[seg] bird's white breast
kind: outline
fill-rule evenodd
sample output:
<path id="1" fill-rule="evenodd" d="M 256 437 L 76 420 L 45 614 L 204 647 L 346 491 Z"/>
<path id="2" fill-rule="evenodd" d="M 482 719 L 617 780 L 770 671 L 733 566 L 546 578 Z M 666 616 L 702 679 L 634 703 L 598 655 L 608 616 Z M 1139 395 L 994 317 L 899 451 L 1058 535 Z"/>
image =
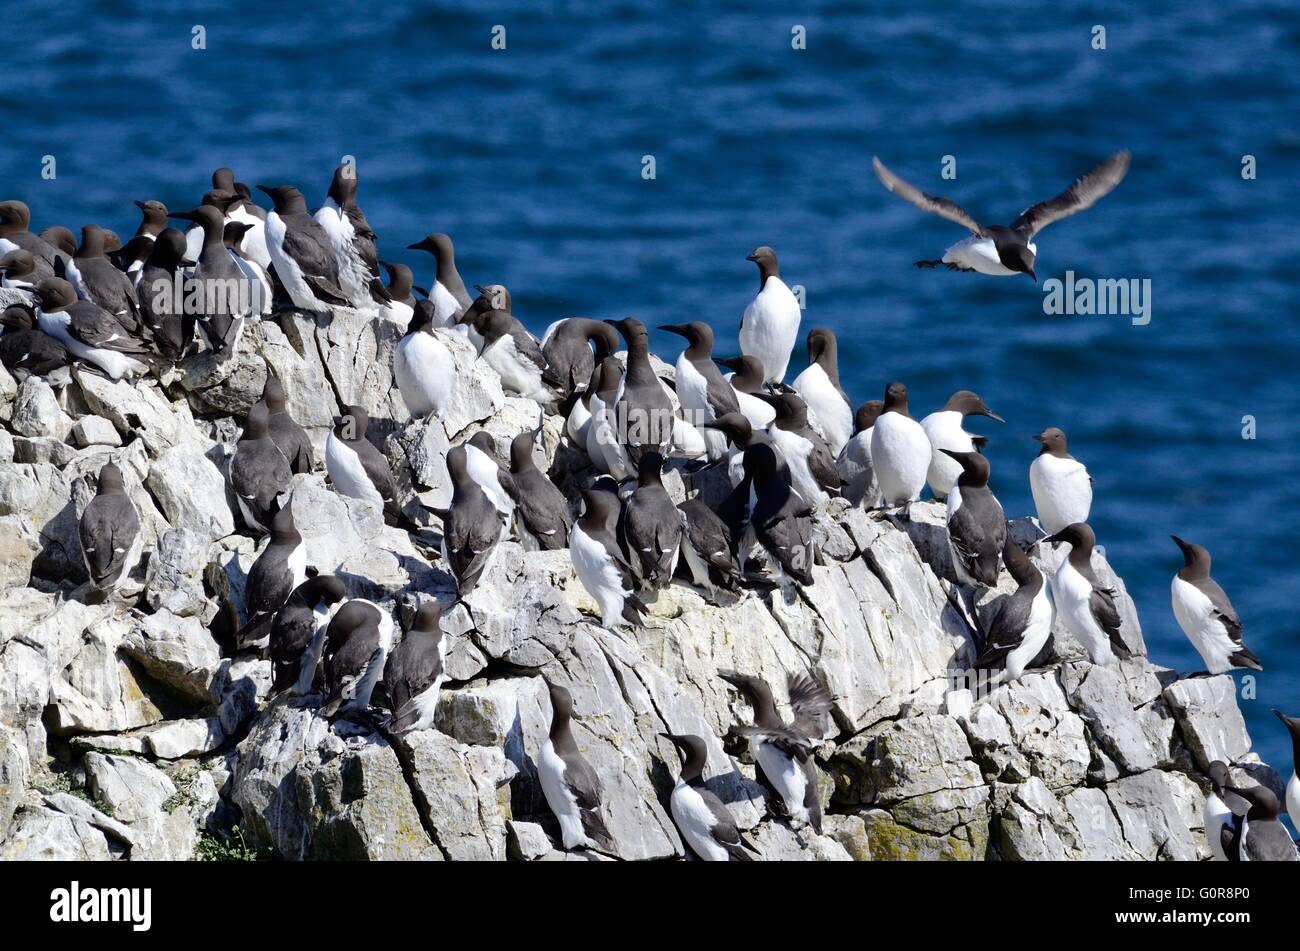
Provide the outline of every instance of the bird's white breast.
<path id="1" fill-rule="evenodd" d="M 809 820 L 809 813 L 804 801 L 807 788 L 807 778 L 794 760 L 760 737 L 754 737 L 752 747 L 755 759 L 769 781 L 782 797 L 790 815 L 797 823 L 806 824 Z"/>
<path id="2" fill-rule="evenodd" d="M 812 422 L 825 438 L 833 454 L 838 455 L 852 434 L 853 422 L 852 410 L 823 368 L 814 362 L 796 377 L 793 386 L 807 404 Z"/>
<path id="3" fill-rule="evenodd" d="M 961 463 L 938 450 L 945 449 L 961 452 L 970 452 L 975 449 L 970 435 L 962 428 L 963 415 L 957 411 L 939 411 L 927 415 L 920 424 L 931 444 L 932 450 L 931 459 L 927 472 L 927 480 L 933 493 L 941 498 L 950 491 L 962 473 Z"/>
<path id="4" fill-rule="evenodd" d="M 997 251 L 996 244 L 992 239 L 976 236 L 971 236 L 951 246 L 946 251 L 942 261 L 972 269 L 980 273 L 992 276 L 1014 276 L 1017 272 L 1011 270 L 1002 263 Z"/>
<path id="5" fill-rule="evenodd" d="M 326 440 L 326 465 L 331 481 L 338 492 L 349 497 L 371 501 L 382 507 L 384 499 L 366 473 L 359 456 L 353 449 L 331 432 Z"/>
<path id="6" fill-rule="evenodd" d="M 1238 648 L 1228 634 L 1222 622 L 1215 616 L 1213 604 L 1209 597 L 1192 584 L 1175 575 L 1171 584 L 1171 598 L 1173 613 L 1181 628 L 1207 665 L 1207 671 L 1215 675 L 1232 669 L 1231 656 Z"/>
<path id="7" fill-rule="evenodd" d="M 1047 452 L 1036 457 L 1030 466 L 1031 491 L 1040 523 L 1047 533 L 1054 534 L 1071 524 L 1088 521 L 1092 497 L 1092 484 L 1085 467 L 1076 460 L 1056 457 Z"/>
<path id="8" fill-rule="evenodd" d="M 888 504 L 898 504 L 918 497 L 924 485 L 932 453 L 930 442 L 917 422 L 899 413 L 889 412 L 881 415 L 873 426 L 871 449 L 872 461 L 882 493 Z"/>
<path id="9" fill-rule="evenodd" d="M 433 335 L 421 331 L 404 336 L 399 342 L 394 357 L 394 376 L 412 418 L 421 419 L 432 412 L 441 417 L 447 407 L 456 379 L 455 361 L 447 347 Z"/>
<path id="10" fill-rule="evenodd" d="M 713 838 L 712 831 L 715 822 L 714 817 L 706 802 L 696 789 L 679 779 L 671 795 L 670 804 L 675 823 L 695 854 L 707 861 L 729 861 L 729 853 Z"/>
<path id="11" fill-rule="evenodd" d="M 739 342 L 743 354 L 756 357 L 762 362 L 767 383 L 783 380 L 798 333 L 801 316 L 798 300 L 779 277 L 771 276 L 766 279 L 762 288 L 745 310 L 739 335 Z"/>
<path id="12" fill-rule="evenodd" d="M 549 737 L 543 742 L 537 761 L 539 779 L 548 804 L 560 824 L 564 848 L 569 849 L 589 843 L 582 825 L 580 812 L 576 799 L 564 780 L 565 768 L 564 762 L 554 749 Z"/>

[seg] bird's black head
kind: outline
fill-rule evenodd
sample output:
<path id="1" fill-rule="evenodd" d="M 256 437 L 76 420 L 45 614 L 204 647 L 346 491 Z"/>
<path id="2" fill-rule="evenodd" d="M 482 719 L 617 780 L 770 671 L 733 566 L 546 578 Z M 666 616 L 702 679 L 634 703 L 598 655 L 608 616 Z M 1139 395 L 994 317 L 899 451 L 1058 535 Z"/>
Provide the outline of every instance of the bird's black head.
<path id="1" fill-rule="evenodd" d="M 981 454 L 973 451 L 969 452 L 961 452 L 940 447 L 940 451 L 957 461 L 962 467 L 962 473 L 958 481 L 960 485 L 968 487 L 978 487 L 987 485 L 990 472 L 990 466 L 988 460 Z"/>
<path id="2" fill-rule="evenodd" d="M 445 602 L 437 600 L 425 600 L 416 611 L 410 630 L 439 635 L 441 634 L 440 621 L 446 606 Z"/>
<path id="3" fill-rule="evenodd" d="M 630 316 L 619 320 L 606 320 L 605 322 L 617 329 L 629 346 L 635 341 L 648 342 L 648 333 L 644 325 L 640 320 Z"/>
<path id="4" fill-rule="evenodd" d="M 276 212 L 306 211 L 305 199 L 299 189 L 290 185 L 274 186 L 257 185 L 256 187 L 271 198 Z"/>
<path id="5" fill-rule="evenodd" d="M 1031 437 L 1041 443 L 1040 455 L 1049 454 L 1063 458 L 1067 455 L 1067 449 L 1068 443 L 1066 435 L 1063 431 L 1055 427 L 1049 427 L 1039 434 Z"/>
<path id="6" fill-rule="evenodd" d="M 113 495 L 124 494 L 124 479 L 122 471 L 116 464 L 109 462 L 100 469 L 98 476 L 98 493 L 102 495 Z"/>
<path id="7" fill-rule="evenodd" d="M 873 427 L 876 420 L 884 410 L 884 402 L 880 400 L 872 400 L 864 403 L 858 407 L 854 418 L 855 433 L 861 433 Z"/>
<path id="8" fill-rule="evenodd" d="M 434 256 L 438 263 L 452 260 L 454 253 L 454 247 L 451 237 L 444 233 L 431 233 L 418 242 L 408 245 L 408 249 L 426 251 Z"/>
<path id="9" fill-rule="evenodd" d="M 345 440 L 356 440 L 365 438 L 368 427 L 369 418 L 366 412 L 361 406 L 349 405 L 344 407 L 343 415 L 334 418 L 335 433 Z"/>
<path id="10" fill-rule="evenodd" d="M 700 427 L 714 430 L 724 433 L 732 443 L 743 448 L 749 444 L 753 434 L 752 424 L 742 413 L 732 412 L 721 415 L 714 420 L 700 422 Z"/>
<path id="11" fill-rule="evenodd" d="M 328 604 L 336 604 L 346 599 L 346 587 L 342 579 L 333 574 L 319 575 L 304 582 L 304 587 L 309 585 L 315 600 L 323 601 Z"/>
<path id="12" fill-rule="evenodd" d="M 676 325 L 660 325 L 658 329 L 680 335 L 688 341 L 690 348 L 710 351 L 713 343 L 713 334 L 709 324 L 699 321 L 693 321 L 684 324 Z"/>
<path id="13" fill-rule="evenodd" d="M 1207 577 L 1210 572 L 1212 559 L 1207 549 L 1200 545 L 1187 542 L 1177 536 L 1171 535 L 1171 538 L 1179 548 L 1184 558 L 1184 567 L 1179 573 L 1181 577 L 1190 578 L 1195 577 L 1200 578 Z"/>
<path id="14" fill-rule="evenodd" d="M 236 250 L 241 250 L 241 244 L 246 233 L 254 227 L 252 223 L 232 221 L 225 223 L 223 230 L 223 240 L 225 245 Z"/>
<path id="15" fill-rule="evenodd" d="M 1207 771 L 1216 793 L 1221 795 L 1230 781 L 1230 775 L 1228 765 L 1219 759 L 1211 763 Z"/>
<path id="16" fill-rule="evenodd" d="M 34 256 L 28 251 L 21 249 L 16 249 L 4 255 L 0 260 L 0 272 L 4 273 L 10 278 L 23 278 L 33 273 L 36 266 Z"/>
<path id="17" fill-rule="evenodd" d="M 887 384 L 882 412 L 897 412 L 903 415 L 909 415 L 908 392 L 906 385 L 898 381 L 894 381 Z"/>
<path id="18" fill-rule="evenodd" d="M 328 194 L 340 207 L 345 207 L 355 200 L 358 182 L 356 166 L 345 163 L 338 166 L 334 172 Z"/>
<path id="19" fill-rule="evenodd" d="M 1012 271 L 1025 274 L 1036 282 L 1037 278 L 1035 268 L 1035 255 L 1027 246 L 1017 243 L 998 246 L 998 254 L 1002 264 Z"/>
<path id="20" fill-rule="evenodd" d="M 48 278 L 40 283 L 35 290 L 39 306 L 44 311 L 52 313 L 63 310 L 72 305 L 77 299 L 76 294 L 70 283 L 60 278 Z"/>
<path id="21" fill-rule="evenodd" d="M 979 415 L 988 417 L 1000 422 L 1006 422 L 1003 418 L 993 412 L 975 392 L 967 390 L 959 390 L 952 395 L 944 406 L 944 411 L 954 411 L 959 412 L 964 416 Z"/>
<path id="22" fill-rule="evenodd" d="M 391 297 L 395 300 L 403 300 L 411 295 L 413 284 L 413 274 L 409 267 L 404 264 L 393 262 L 380 261 L 379 263 L 386 269 L 389 279 L 388 290 Z"/>
<path id="23" fill-rule="evenodd" d="M 1071 545 L 1074 551 L 1081 551 L 1086 554 L 1090 553 L 1095 545 L 1095 534 L 1089 525 L 1081 522 L 1072 524 L 1058 532 L 1041 540 L 1048 543 L 1064 542 Z"/>
<path id="24" fill-rule="evenodd" d="M 0 234 L 26 231 L 30 222 L 30 212 L 25 203 L 17 200 L 0 201 Z"/>

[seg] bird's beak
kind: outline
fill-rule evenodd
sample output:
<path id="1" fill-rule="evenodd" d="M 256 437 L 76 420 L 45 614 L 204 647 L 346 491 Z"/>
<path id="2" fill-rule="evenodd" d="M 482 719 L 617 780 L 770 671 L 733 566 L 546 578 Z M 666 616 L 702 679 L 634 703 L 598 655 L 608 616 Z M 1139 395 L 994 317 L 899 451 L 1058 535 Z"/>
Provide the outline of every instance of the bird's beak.
<path id="1" fill-rule="evenodd" d="M 721 670 L 717 672 L 719 677 L 730 684 L 739 688 L 739 684 L 738 675 L 732 671 L 723 671 Z"/>
<path id="2" fill-rule="evenodd" d="M 1044 436 L 1041 434 L 1033 434 L 1030 438 L 1038 442 L 1042 443 L 1044 440 Z"/>
<path id="3" fill-rule="evenodd" d="M 1056 543 L 1061 541 L 1060 534 L 1062 533 L 1057 533 L 1037 540 L 1040 543 Z"/>
<path id="4" fill-rule="evenodd" d="M 938 447 L 940 452 L 941 451 L 955 460 L 960 462 L 965 454 L 960 452 L 947 449 L 942 447 Z"/>
<path id="5" fill-rule="evenodd" d="M 145 202 L 141 200 L 134 200 L 133 202 L 136 206 L 142 210 L 144 210 L 146 206 Z"/>
<path id="6" fill-rule="evenodd" d="M 255 186 L 257 189 L 270 196 L 272 192 L 272 188 L 264 185 L 259 184 Z"/>
<path id="7" fill-rule="evenodd" d="M 1184 540 L 1175 535 L 1170 535 L 1171 538 L 1183 552 L 1186 552 L 1188 545 Z"/>
<path id="8" fill-rule="evenodd" d="M 175 211 L 169 212 L 168 217 L 191 221 L 195 220 L 194 212 L 191 210 L 189 211 Z"/>
<path id="9" fill-rule="evenodd" d="M 678 325 L 660 325 L 657 329 L 680 335 L 685 337 L 686 333 L 684 328 Z"/>
<path id="10" fill-rule="evenodd" d="M 407 246 L 407 249 L 412 249 L 419 250 L 424 248 L 424 242 L 423 241 L 414 243 Z"/>
<path id="11" fill-rule="evenodd" d="M 1006 421 L 999 415 L 990 410 L 986 407 L 983 413 L 983 415 L 996 421 L 1003 423 Z"/>
<path id="12" fill-rule="evenodd" d="M 750 253 L 752 254 L 747 255 L 746 260 L 750 262 L 756 262 L 758 258 L 756 254 Z"/>
<path id="13" fill-rule="evenodd" d="M 1038 279 L 1037 278 L 1035 269 L 1030 269 L 1027 273 L 1033 280 L 1036 284 Z"/>

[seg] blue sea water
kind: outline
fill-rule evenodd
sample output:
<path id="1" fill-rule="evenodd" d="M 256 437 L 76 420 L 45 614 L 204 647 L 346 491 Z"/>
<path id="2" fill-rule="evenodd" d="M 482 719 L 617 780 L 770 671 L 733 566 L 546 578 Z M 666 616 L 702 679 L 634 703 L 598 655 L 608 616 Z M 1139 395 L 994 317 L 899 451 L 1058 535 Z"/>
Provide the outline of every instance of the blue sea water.
<path id="1" fill-rule="evenodd" d="M 430 261 L 404 247 L 434 229 L 453 234 L 467 281 L 507 283 L 518 315 L 538 331 L 560 316 L 638 316 L 649 325 L 702 318 L 716 327 L 719 351 L 734 351 L 737 320 L 758 282 L 744 255 L 765 242 L 777 248 L 786 280 L 807 288 L 805 324 L 837 331 L 844 386 L 856 401 L 880 397 L 887 380 L 905 380 L 917 415 L 939 407 L 953 389 L 974 388 L 1008 423 L 974 422 L 992 440 L 993 486 L 1011 516 L 1032 512 L 1026 471 L 1036 448 L 1029 435 L 1058 424 L 1097 480 L 1092 525 L 1138 604 L 1152 659 L 1185 672 L 1200 666 L 1170 613 L 1169 580 L 1181 562 L 1170 532 L 1206 545 L 1267 669 L 1244 710 L 1259 753 L 1285 771 L 1292 753 L 1270 707 L 1300 712 L 1300 639 L 1296 619 L 1300 446 L 1297 185 L 1300 181 L 1300 8 L 1289 2 L 1058 2 L 1033 9 L 1014 3 L 833 2 L 674 5 L 650 2 L 365 3 L 329 0 L 298 9 L 243 0 L 211 5 L 10 1 L 0 89 L 0 192 L 30 203 L 37 227 L 95 221 L 129 235 L 138 220 L 131 199 L 159 198 L 175 210 L 198 201 L 215 166 L 229 164 L 247 183 L 295 183 L 317 203 L 343 155 L 356 156 L 362 204 L 388 258 L 407 260 L 427 282 Z M 1122 317 L 1047 317 L 1032 281 L 913 270 L 914 259 L 937 256 L 962 233 L 887 194 L 870 170 L 873 153 L 925 189 L 954 197 L 980 219 L 1003 224 L 1119 147 L 1135 153 L 1129 178 L 1094 209 L 1042 233 L 1038 275 L 1151 279 L 1153 320 L 1141 328 Z M 679 338 L 654 334 L 656 350 L 671 360 Z M 956 157 L 957 180 L 940 179 L 942 156 Z M 1242 180 L 1242 156 L 1255 155 L 1258 178 Z M 807 49 L 791 49 L 793 25 L 807 28 Z M 207 49 L 191 49 L 193 26 L 205 26 Z M 1106 27 L 1106 50 L 1092 49 L 1093 25 Z M 56 157 L 57 179 L 40 178 L 45 155 Z M 496 24 L 506 27 L 506 50 L 490 48 Z M 1241 438 L 1245 415 L 1256 417 L 1257 439 Z M 656 178 L 642 179 L 644 155 L 655 156 Z"/>

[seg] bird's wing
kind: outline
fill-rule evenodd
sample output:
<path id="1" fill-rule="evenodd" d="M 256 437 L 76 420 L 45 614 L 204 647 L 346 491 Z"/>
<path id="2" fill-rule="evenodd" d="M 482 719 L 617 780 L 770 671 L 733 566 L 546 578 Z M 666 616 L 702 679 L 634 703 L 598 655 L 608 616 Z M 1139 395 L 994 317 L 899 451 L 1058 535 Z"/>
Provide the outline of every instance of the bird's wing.
<path id="1" fill-rule="evenodd" d="M 332 284 L 337 282 L 337 264 L 332 254 L 328 239 L 320 225 L 313 221 L 309 224 L 304 222 L 298 227 L 287 227 L 283 242 L 283 250 L 299 267 L 304 276 L 323 276 Z"/>
<path id="2" fill-rule="evenodd" d="M 1120 634 L 1121 620 L 1115 602 L 1115 591 L 1111 588 L 1094 587 L 1090 600 L 1090 607 L 1092 614 L 1109 638 L 1113 649 L 1117 655 L 1123 658 L 1132 656 L 1132 652 L 1124 642 Z"/>
<path id="3" fill-rule="evenodd" d="M 748 737 L 759 737 L 793 759 L 802 762 L 812 754 L 813 742 L 807 735 L 792 728 L 769 728 L 737 725 L 732 727 L 731 731 L 734 735 Z"/>
<path id="4" fill-rule="evenodd" d="M 399 733 L 417 719 L 419 714 L 417 698 L 438 681 L 442 674 L 441 658 L 437 650 L 418 653 L 411 651 L 394 650 L 389 656 L 385 669 L 383 679 L 388 690 L 392 708 L 389 729 Z"/>
<path id="5" fill-rule="evenodd" d="M 752 861 L 754 856 L 746 850 L 744 841 L 734 818 L 716 794 L 700 785 L 695 790 L 705 804 L 713 818 L 714 822 L 710 832 L 712 838 L 730 854 L 733 859 L 743 861 Z"/>
<path id="6" fill-rule="evenodd" d="M 127 509 L 104 504 L 100 499 L 98 505 L 94 502 L 87 508 L 80 525 L 80 538 L 93 581 L 97 586 L 105 581 L 120 569 L 135 535 L 139 530 L 139 523 L 133 508 Z"/>
<path id="7" fill-rule="evenodd" d="M 820 740 L 825 730 L 825 722 L 833 702 L 830 693 L 819 683 L 805 673 L 789 673 L 787 677 L 787 689 L 793 716 L 792 729 L 815 741 Z"/>
<path id="8" fill-rule="evenodd" d="M 983 650 L 972 665 L 976 669 L 987 670 L 999 668 L 1005 664 L 1005 658 L 1011 651 L 1020 646 L 1025 628 L 1029 620 L 1032 607 L 1032 599 L 1020 598 L 1012 593 L 999 598 L 987 623 Z"/>
<path id="9" fill-rule="evenodd" d="M 140 340 L 130 335 L 116 316 L 90 302 L 80 302 L 69 309 L 70 321 L 68 328 L 70 334 L 85 345 L 98 349 L 105 349 L 130 354 L 145 354 L 149 351 Z"/>
<path id="10" fill-rule="evenodd" d="M 1092 206 L 1095 202 L 1113 190 L 1125 177 L 1131 161 L 1131 154 L 1125 150 L 1113 154 L 1090 171 L 1076 179 L 1068 188 L 1052 199 L 1035 204 L 1027 209 L 1011 224 L 1011 228 L 1031 237 L 1049 224 Z"/>
<path id="11" fill-rule="evenodd" d="M 1201 590 L 1210 600 L 1213 606 L 1215 617 L 1221 621 L 1230 638 L 1239 646 L 1242 642 L 1242 622 L 1226 594 L 1218 584 L 1212 579 L 1207 578 L 1199 586 Z"/>
<path id="12" fill-rule="evenodd" d="M 927 194 L 894 174 L 877 158 L 873 157 L 872 164 L 878 177 L 888 190 L 922 210 L 937 215 L 964 227 L 981 236 L 986 235 L 986 229 L 978 223 L 960 206 L 948 199 Z"/>

